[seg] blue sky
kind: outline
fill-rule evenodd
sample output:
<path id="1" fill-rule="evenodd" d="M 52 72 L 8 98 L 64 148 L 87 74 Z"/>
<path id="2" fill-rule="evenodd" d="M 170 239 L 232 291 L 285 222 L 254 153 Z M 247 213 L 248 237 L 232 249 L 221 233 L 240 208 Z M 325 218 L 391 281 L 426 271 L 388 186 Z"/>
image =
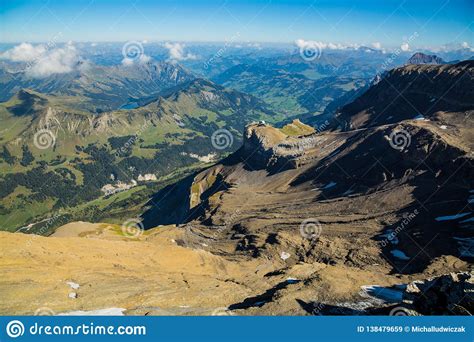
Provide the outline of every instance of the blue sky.
<path id="1" fill-rule="evenodd" d="M 93 0 L 59 1 L 54 0 L 12 1 L 3 0 L 0 10 L 0 42 L 45 42 L 60 34 L 62 41 L 115 41 L 138 40 L 160 41 L 165 40 L 188 41 L 224 41 L 228 40 L 270 42 L 292 42 L 298 39 L 314 40 L 325 42 L 367 44 L 379 42 L 384 46 L 399 46 L 402 41 L 417 32 L 419 37 L 413 45 L 424 46 L 437 46 L 449 43 L 468 42 L 472 47 L 474 34 L 474 1 L 466 0 L 395 1 L 389 0 L 346 1 L 342 0 L 324 1 L 288 0 L 220 1 L 214 0 L 198 1 L 184 0 L 180 1 L 160 0 L 153 1 Z"/>

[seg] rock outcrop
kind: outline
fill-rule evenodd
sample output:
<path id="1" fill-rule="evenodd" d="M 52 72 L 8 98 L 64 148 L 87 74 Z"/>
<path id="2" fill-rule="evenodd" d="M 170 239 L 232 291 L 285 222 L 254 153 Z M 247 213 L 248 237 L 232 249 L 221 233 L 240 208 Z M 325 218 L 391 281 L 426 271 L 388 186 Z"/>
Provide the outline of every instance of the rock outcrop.
<path id="1" fill-rule="evenodd" d="M 321 143 L 318 133 L 310 126 L 304 124 L 297 119 L 280 129 L 275 128 L 264 123 L 254 123 L 249 125 L 245 128 L 243 145 L 240 151 L 241 157 L 249 166 L 255 169 L 266 169 L 273 172 L 285 170 L 299 167 L 303 165 L 309 152 Z"/>
<path id="2" fill-rule="evenodd" d="M 423 315 L 474 315 L 474 275 L 470 273 L 465 272 L 463 273 L 452 273 L 429 279 L 425 281 L 415 281 L 409 284 L 406 289 L 404 295 L 405 300 L 412 301 L 413 309 Z"/>
<path id="3" fill-rule="evenodd" d="M 439 57 L 435 55 L 428 55 L 420 52 L 416 52 L 407 62 L 407 64 L 445 64 L 444 60 Z"/>

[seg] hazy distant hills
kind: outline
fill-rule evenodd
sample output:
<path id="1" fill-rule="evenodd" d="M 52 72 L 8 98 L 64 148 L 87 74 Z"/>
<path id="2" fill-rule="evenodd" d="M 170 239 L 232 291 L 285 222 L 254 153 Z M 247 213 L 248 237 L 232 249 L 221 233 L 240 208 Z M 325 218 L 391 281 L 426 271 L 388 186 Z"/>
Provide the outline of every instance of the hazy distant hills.
<path id="1" fill-rule="evenodd" d="M 4 69 L 0 69 L 0 85 L 2 89 L 0 93 L 0 100 L 5 101 L 20 89 L 25 88 L 52 95 L 73 96 L 77 98 L 76 108 L 93 112 L 110 111 L 118 108 L 130 98 L 140 98 L 155 95 L 163 90 L 195 78 L 179 65 L 166 62 L 149 62 L 141 64 L 109 66 L 94 65 L 88 62 L 80 62 L 76 70 L 68 73 L 54 74 L 44 78 L 33 78 L 26 72 L 9 72 Z"/>
<path id="2" fill-rule="evenodd" d="M 322 51 L 321 57 L 307 62 L 298 54 L 284 55 L 273 57 L 263 58 L 252 64 L 238 64 L 211 78 L 217 83 L 252 94 L 262 99 L 276 109 L 284 111 L 290 115 L 302 115 L 311 121 L 311 116 L 320 115 L 332 101 L 336 101 L 340 105 L 345 104 L 344 99 L 347 94 L 358 90 L 365 86 L 381 66 L 384 57 L 379 51 L 371 50 L 371 53 L 354 51 L 342 53 Z"/>

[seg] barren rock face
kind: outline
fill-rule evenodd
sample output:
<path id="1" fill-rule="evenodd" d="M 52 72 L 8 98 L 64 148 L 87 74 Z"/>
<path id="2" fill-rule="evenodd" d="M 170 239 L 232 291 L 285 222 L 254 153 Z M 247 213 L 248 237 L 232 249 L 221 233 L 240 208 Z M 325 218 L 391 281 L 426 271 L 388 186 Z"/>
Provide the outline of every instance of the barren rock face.
<path id="1" fill-rule="evenodd" d="M 270 126 L 263 123 L 248 125 L 245 129 L 243 146 L 241 150 L 242 158 L 255 168 L 266 168 L 276 170 L 295 168 L 299 165 L 298 158 L 317 145 L 319 139 L 313 128 L 302 123 L 298 120 L 294 120 L 293 122 L 279 129 Z"/>
<path id="2" fill-rule="evenodd" d="M 286 139 L 288 137 L 279 130 L 273 127 L 262 124 L 251 124 L 245 128 L 244 136 L 243 149 L 242 147 L 243 158 L 247 158 L 251 163 L 257 167 L 266 167 L 274 154 L 273 149 L 276 145 Z"/>
<path id="3" fill-rule="evenodd" d="M 435 55 L 427 55 L 423 53 L 417 52 L 419 53 L 415 53 L 408 61 L 407 64 L 444 64 L 445 62 L 439 57 Z"/>

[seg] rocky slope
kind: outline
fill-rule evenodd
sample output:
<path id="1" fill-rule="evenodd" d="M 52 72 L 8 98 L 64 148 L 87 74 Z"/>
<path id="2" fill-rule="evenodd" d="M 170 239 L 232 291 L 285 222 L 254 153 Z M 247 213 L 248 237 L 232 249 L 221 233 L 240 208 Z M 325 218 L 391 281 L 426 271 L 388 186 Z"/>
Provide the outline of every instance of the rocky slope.
<path id="1" fill-rule="evenodd" d="M 409 66 L 394 70 L 386 77 L 399 85 L 406 84 L 405 98 L 415 99 L 420 107 L 429 108 L 420 119 L 403 111 L 403 107 L 384 115 L 377 111 L 388 101 L 389 83 L 384 81 L 374 86 L 352 104 L 344 108 L 337 121 L 347 118 L 346 131 L 330 131 L 307 134 L 297 137 L 287 135 L 281 130 L 262 124 L 249 125 L 245 130 L 243 147 L 221 163 L 164 190 L 157 197 L 163 199 L 144 215 L 145 223 L 150 226 L 162 223 L 187 223 L 196 230 L 196 239 L 210 239 L 220 250 L 267 258 L 285 248 L 291 249 L 294 262 L 311 260 L 362 267 L 372 264 L 384 265 L 397 273 L 411 273 L 423 271 L 435 259 L 447 254 L 472 261 L 472 235 L 469 229 L 472 221 L 471 192 L 474 187 L 472 163 L 472 114 L 474 105 L 469 93 L 472 88 L 472 66 L 468 62 L 452 66 Z M 458 93 L 448 91 L 433 104 L 432 95 L 421 95 L 412 84 L 431 78 L 434 86 L 458 89 L 458 82 L 463 86 Z M 320 234 L 319 239 L 302 242 L 294 237 L 307 223 Z M 414 74 L 424 73 L 419 80 Z M 361 113 L 367 117 L 360 121 Z"/>
<path id="2" fill-rule="evenodd" d="M 365 268 L 315 261 L 294 263 L 292 254 L 287 260 L 276 253 L 271 258 L 251 257 L 235 254 L 229 257 L 221 252 L 209 252 L 209 245 L 195 243 L 195 232 L 189 226 L 185 229 L 173 226 L 161 227 L 137 234 L 126 227 L 107 224 L 93 224 L 81 222 L 60 227 L 52 237 L 46 237 L 17 233 L 0 232 L 3 247 L 0 251 L 0 313 L 6 315 L 52 315 L 78 312 L 89 313 L 122 312 L 127 315 L 249 315 L 253 314 L 284 315 L 390 314 L 394 310 L 403 310 L 403 314 L 431 314 L 416 301 L 425 283 L 414 280 L 430 278 L 442 267 L 444 272 L 468 269 L 468 265 L 456 258 L 447 257 L 435 260 L 425 273 L 413 275 L 390 275 L 380 264 Z M 460 273 L 448 279 L 428 280 L 425 285 L 436 283 L 432 290 L 434 300 L 448 298 L 450 303 L 457 304 L 442 314 L 459 314 L 459 310 L 472 310 L 472 299 L 468 293 L 461 302 L 456 301 L 457 296 L 472 288 L 472 280 Z M 437 304 L 430 307 L 439 310 L 444 309 Z"/>
<path id="3" fill-rule="evenodd" d="M 459 114 L 449 119 L 458 122 L 457 117 L 462 121 L 464 113 L 472 110 L 472 100 L 474 96 L 474 91 L 472 86 L 474 78 L 474 61 L 465 61 L 457 64 L 433 65 L 409 65 L 394 69 L 384 74 L 383 78 L 362 95 L 336 113 L 335 124 L 341 129 L 345 130 L 372 127 L 385 124 L 392 124 L 405 120 L 419 118 L 431 119 L 436 115 L 441 122 L 446 112 Z"/>

